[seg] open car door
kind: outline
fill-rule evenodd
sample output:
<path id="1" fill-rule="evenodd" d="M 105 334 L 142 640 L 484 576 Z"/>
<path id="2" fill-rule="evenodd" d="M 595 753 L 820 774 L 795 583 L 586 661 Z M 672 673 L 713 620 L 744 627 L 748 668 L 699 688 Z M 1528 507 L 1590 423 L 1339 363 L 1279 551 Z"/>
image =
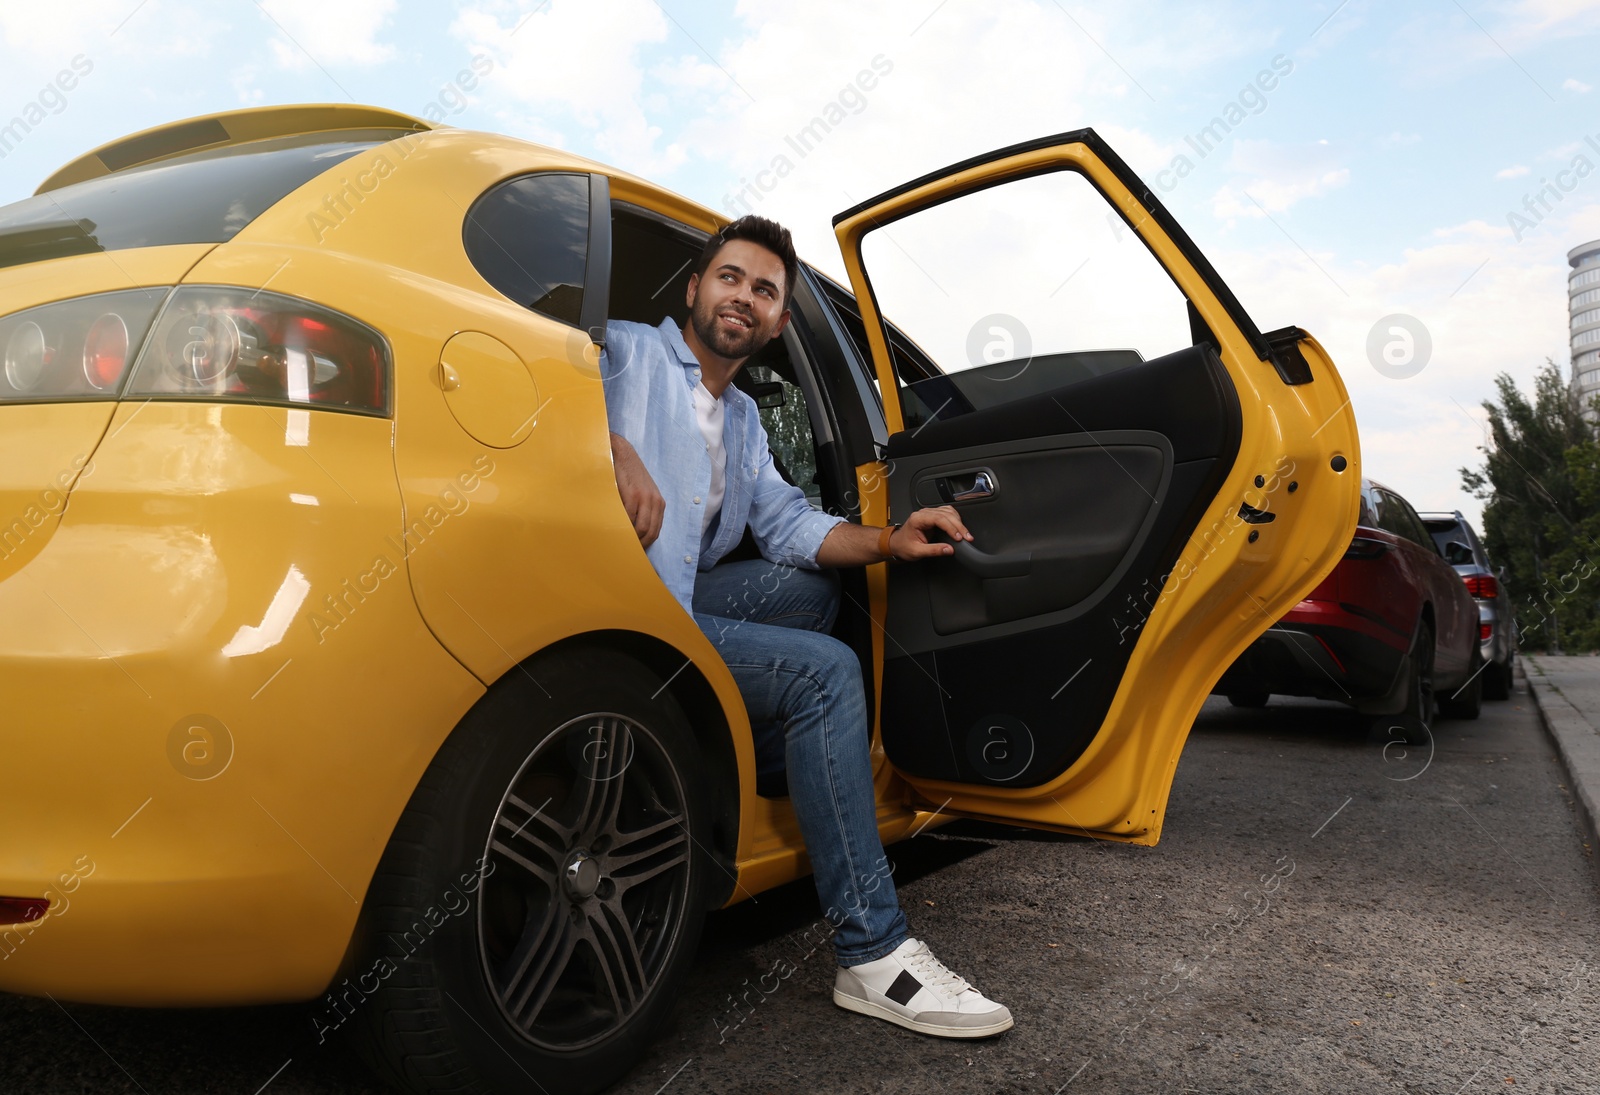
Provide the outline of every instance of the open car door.
<path id="1" fill-rule="evenodd" d="M 975 538 L 949 558 L 872 568 L 873 607 L 882 647 L 879 732 L 888 761 L 928 809 L 1147 844 L 1156 843 L 1181 747 L 1207 692 L 1234 658 L 1329 572 L 1348 546 L 1356 524 L 1360 479 L 1356 426 L 1343 382 L 1319 344 L 1296 327 L 1263 334 L 1156 197 L 1091 129 L 1019 144 L 924 177 L 841 213 L 833 222 L 862 316 L 890 430 L 887 448 L 857 470 L 866 521 L 901 520 L 920 506 L 953 504 Z"/>

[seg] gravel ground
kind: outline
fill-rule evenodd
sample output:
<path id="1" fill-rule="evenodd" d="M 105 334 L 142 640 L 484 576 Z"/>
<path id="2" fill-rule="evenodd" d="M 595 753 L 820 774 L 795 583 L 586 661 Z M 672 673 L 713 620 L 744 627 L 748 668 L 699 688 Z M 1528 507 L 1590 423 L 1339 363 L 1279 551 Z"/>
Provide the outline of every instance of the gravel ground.
<path id="1" fill-rule="evenodd" d="M 1555 758 L 1521 682 L 1512 701 L 1487 705 L 1481 721 L 1441 723 L 1434 750 L 1384 750 L 1352 733 L 1350 714 L 1333 705 L 1277 700 L 1260 712 L 1208 703 L 1181 762 L 1161 845 L 1145 849 L 962 822 L 889 849 L 913 928 L 953 967 L 1014 1010 L 1016 1029 L 984 1043 L 938 1042 L 833 1007 L 831 968 L 809 879 L 711 917 L 697 970 L 672 1023 L 616 1092 L 1063 1092 L 1586 1092 L 1600 1091 L 1600 890 Z M 314 1043 L 305 1007 L 149 1012 L 0 997 L 0 1091 L 48 1095 L 101 1092 L 377 1095 L 378 1089 L 342 1047 Z"/>

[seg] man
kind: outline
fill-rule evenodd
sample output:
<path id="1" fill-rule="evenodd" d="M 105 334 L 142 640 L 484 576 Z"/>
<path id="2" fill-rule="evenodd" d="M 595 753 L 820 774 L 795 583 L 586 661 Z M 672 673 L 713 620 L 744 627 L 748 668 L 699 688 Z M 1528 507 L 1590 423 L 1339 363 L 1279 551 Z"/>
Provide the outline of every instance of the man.
<path id="1" fill-rule="evenodd" d="M 952 554 L 953 545 L 928 540 L 935 529 L 958 541 L 973 539 L 952 507 L 926 508 L 909 515 L 904 525 L 869 529 L 820 512 L 776 472 L 754 400 L 730 384 L 747 359 L 783 331 L 799 266 L 788 231 L 770 220 L 746 215 L 709 240 L 687 285 L 690 320 L 681 330 L 668 318 L 658 326 L 612 321 L 601 363 L 619 495 L 654 568 L 717 648 L 739 687 L 753 727 L 780 729 L 790 795 L 814 870 L 820 901 L 835 929 L 837 1005 L 926 1033 L 948 1037 L 984 1037 L 1012 1027 L 1011 1014 L 943 966 L 922 942 L 910 938 L 877 830 L 864 689 L 859 663 L 849 647 L 827 634 L 838 609 L 837 576 L 819 569 Z M 765 559 L 715 565 L 742 540 L 747 524 Z M 757 740 L 757 754 L 771 753 L 771 743 Z"/>

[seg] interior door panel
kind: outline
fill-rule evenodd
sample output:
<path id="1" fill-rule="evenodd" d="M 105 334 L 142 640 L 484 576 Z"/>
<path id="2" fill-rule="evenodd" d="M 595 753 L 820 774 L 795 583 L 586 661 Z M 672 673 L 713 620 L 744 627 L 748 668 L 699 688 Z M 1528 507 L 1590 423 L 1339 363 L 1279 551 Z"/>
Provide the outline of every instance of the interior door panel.
<path id="1" fill-rule="evenodd" d="M 1081 613 L 1132 554 L 1136 544 L 1148 531 L 1157 499 L 1165 492 L 1172 465 L 1170 446 L 1161 434 L 1141 431 L 1110 431 L 1096 435 L 1034 438 L 897 461 L 892 475 L 908 477 L 918 506 L 945 504 L 952 479 L 963 485 L 982 474 L 988 496 L 954 502 L 975 539 L 954 557 L 929 560 L 905 578 L 909 586 L 927 582 L 927 597 L 915 595 L 891 607 L 890 627 L 898 639 L 929 648 L 938 644 L 925 637 L 928 623 L 939 637 L 1059 613 L 1062 622 Z"/>
<path id="2" fill-rule="evenodd" d="M 887 446 L 891 511 L 896 519 L 989 471 L 989 496 L 953 503 L 975 537 L 969 548 L 989 558 L 950 558 L 891 568 L 881 740 L 892 763 L 910 777 L 1027 787 L 1050 780 L 1072 763 L 1099 731 L 1146 617 L 1176 559 L 1236 459 L 1241 429 L 1240 408 L 1232 380 L 1208 344 L 1046 392 L 892 435 Z"/>

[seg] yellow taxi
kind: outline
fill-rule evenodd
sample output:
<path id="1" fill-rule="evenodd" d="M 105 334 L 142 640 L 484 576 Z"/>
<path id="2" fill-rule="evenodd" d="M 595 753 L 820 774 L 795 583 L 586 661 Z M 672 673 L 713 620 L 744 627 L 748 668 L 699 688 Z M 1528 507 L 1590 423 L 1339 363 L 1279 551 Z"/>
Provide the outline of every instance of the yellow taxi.
<path id="1" fill-rule="evenodd" d="M 408 1089 L 597 1091 L 627 1068 L 672 1008 L 708 912 L 807 873 L 803 844 L 780 782 L 758 784 L 750 724 L 727 668 L 648 563 L 614 483 L 598 361 L 607 319 L 682 321 L 691 260 L 727 217 L 624 173 L 561 151 L 368 107 L 313 105 L 245 110 L 177 122 L 116 141 L 70 162 L 0 217 L 0 682 L 7 710 L 0 750 L 0 990 L 103 1004 L 183 1006 L 312 1001 L 313 1039 L 355 1030 L 379 1070 Z M 958 815 L 1153 845 L 1191 720 L 1226 666 L 1334 567 L 1355 527 L 1361 477 L 1355 421 L 1335 364 L 1300 328 L 1262 332 L 1157 197 L 1087 128 L 998 150 L 904 184 L 834 218 L 849 289 L 803 264 L 789 328 L 743 370 L 781 469 L 822 508 L 876 525 L 928 504 L 954 504 L 976 538 L 953 558 L 846 570 L 836 635 L 857 650 L 872 702 L 879 826 L 886 844 Z"/>

